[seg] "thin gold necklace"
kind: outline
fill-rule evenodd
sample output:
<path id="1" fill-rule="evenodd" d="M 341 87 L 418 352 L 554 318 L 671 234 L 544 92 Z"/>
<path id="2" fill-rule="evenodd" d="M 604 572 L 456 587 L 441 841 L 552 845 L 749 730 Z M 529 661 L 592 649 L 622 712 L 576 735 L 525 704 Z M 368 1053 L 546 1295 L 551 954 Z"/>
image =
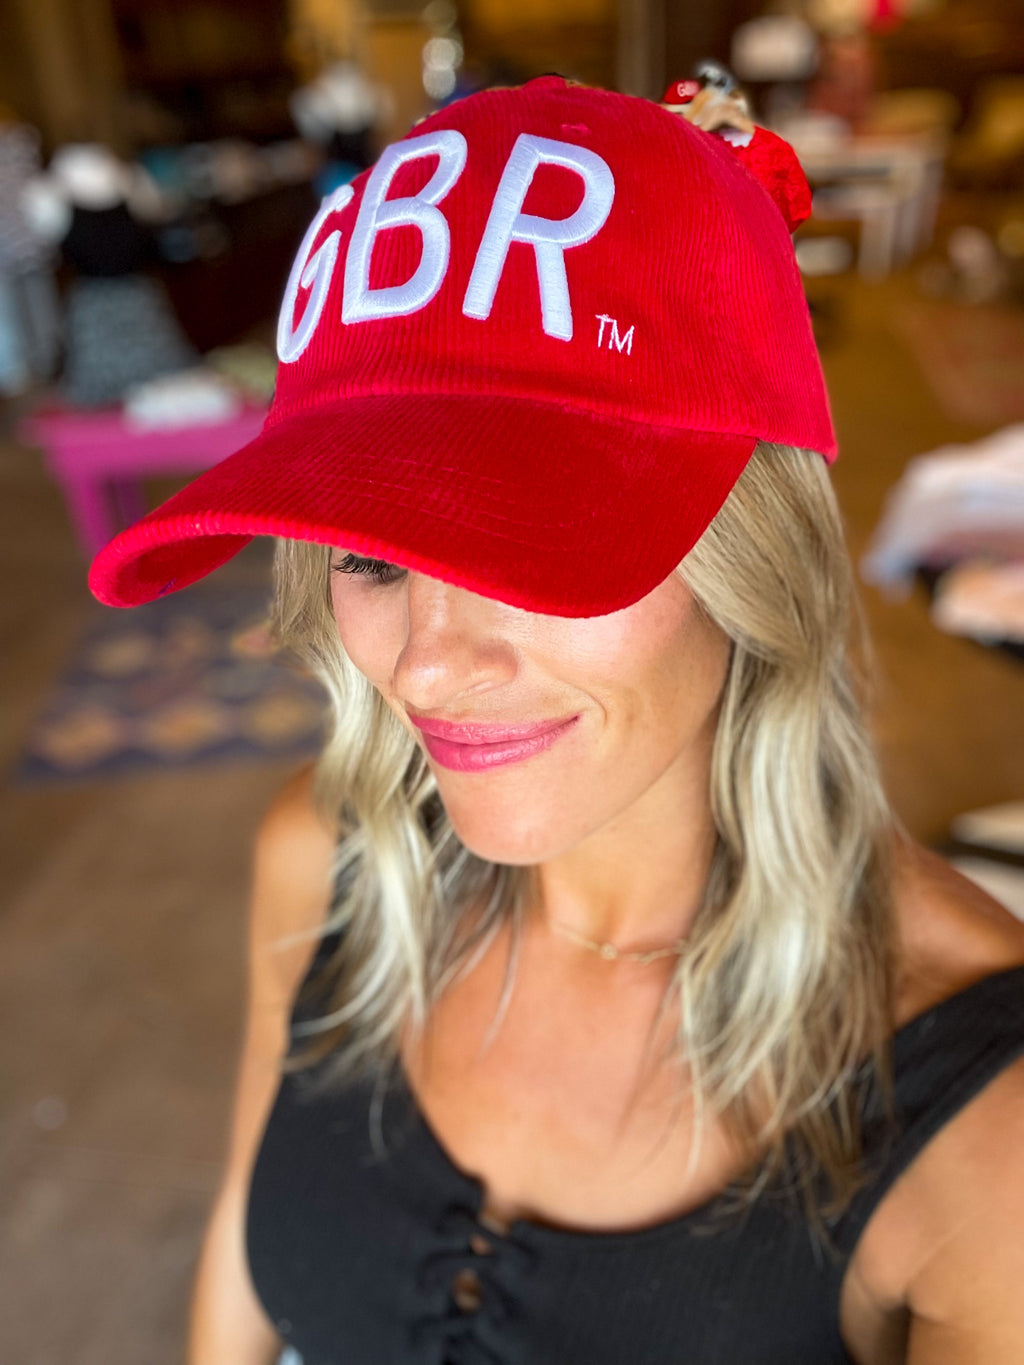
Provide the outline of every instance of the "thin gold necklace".
<path id="1" fill-rule="evenodd" d="M 609 942 L 601 942 L 590 939 L 566 925 L 554 920 L 548 920 L 550 927 L 563 936 L 596 953 L 607 961 L 634 961 L 640 963 L 648 963 L 661 958 L 680 955 L 686 951 L 686 939 L 677 939 L 672 946 L 642 952 L 621 950 Z"/>

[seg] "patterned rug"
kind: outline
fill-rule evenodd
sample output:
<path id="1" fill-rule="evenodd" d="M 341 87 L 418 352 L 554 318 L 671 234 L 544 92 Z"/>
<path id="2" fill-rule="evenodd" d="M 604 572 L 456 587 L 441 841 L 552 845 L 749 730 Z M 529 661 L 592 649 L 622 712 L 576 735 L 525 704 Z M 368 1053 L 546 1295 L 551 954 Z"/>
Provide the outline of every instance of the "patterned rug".
<path id="1" fill-rule="evenodd" d="M 961 303 L 920 298 L 896 308 L 893 317 L 894 328 L 910 346 L 942 410 L 952 419 L 974 423 L 992 429 L 1024 420 L 1024 311 L 1006 305 Z"/>
<path id="2" fill-rule="evenodd" d="M 325 703 L 321 687 L 275 653 L 267 625 L 267 590 L 253 587 L 213 587 L 203 584 L 141 608 L 124 612 L 96 606 L 73 655 L 27 739 L 15 776 L 23 780 L 80 779 L 205 763 L 300 756 L 315 753 L 321 740 Z"/>

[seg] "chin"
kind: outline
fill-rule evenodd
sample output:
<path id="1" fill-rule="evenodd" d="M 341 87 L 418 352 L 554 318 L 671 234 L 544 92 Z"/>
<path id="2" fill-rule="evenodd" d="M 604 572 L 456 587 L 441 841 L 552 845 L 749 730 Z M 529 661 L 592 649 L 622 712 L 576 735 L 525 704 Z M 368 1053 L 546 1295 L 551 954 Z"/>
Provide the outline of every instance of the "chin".
<path id="1" fill-rule="evenodd" d="M 460 809 L 459 803 L 444 801 L 454 831 L 467 850 L 483 860 L 507 866 L 535 866 L 553 857 L 564 849 L 553 821 L 538 819 L 535 811 L 529 819 L 517 818 L 504 811 L 481 809 L 482 802 L 473 809 Z"/>

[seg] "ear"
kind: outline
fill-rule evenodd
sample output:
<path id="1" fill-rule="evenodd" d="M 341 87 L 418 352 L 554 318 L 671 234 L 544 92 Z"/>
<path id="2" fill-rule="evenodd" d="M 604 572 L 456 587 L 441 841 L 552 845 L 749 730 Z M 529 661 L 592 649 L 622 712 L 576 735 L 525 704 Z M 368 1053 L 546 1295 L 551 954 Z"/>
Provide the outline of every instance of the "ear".
<path id="1" fill-rule="evenodd" d="M 763 127 L 757 126 L 751 139 L 745 145 L 729 142 L 733 153 L 771 196 L 792 232 L 809 217 L 811 210 L 811 190 L 793 148 L 781 138 Z"/>

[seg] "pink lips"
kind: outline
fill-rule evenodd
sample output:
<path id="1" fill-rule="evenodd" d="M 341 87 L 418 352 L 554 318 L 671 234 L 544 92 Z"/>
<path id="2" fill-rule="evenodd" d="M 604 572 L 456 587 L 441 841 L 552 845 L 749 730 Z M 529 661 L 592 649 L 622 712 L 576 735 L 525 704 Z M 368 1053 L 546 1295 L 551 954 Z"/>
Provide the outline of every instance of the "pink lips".
<path id="1" fill-rule="evenodd" d="M 480 771 L 521 761 L 549 748 L 579 720 L 578 714 L 565 719 L 506 726 L 479 724 L 461 724 L 411 716 L 412 723 L 420 730 L 427 753 L 442 766 L 455 771 L 469 772 Z"/>

